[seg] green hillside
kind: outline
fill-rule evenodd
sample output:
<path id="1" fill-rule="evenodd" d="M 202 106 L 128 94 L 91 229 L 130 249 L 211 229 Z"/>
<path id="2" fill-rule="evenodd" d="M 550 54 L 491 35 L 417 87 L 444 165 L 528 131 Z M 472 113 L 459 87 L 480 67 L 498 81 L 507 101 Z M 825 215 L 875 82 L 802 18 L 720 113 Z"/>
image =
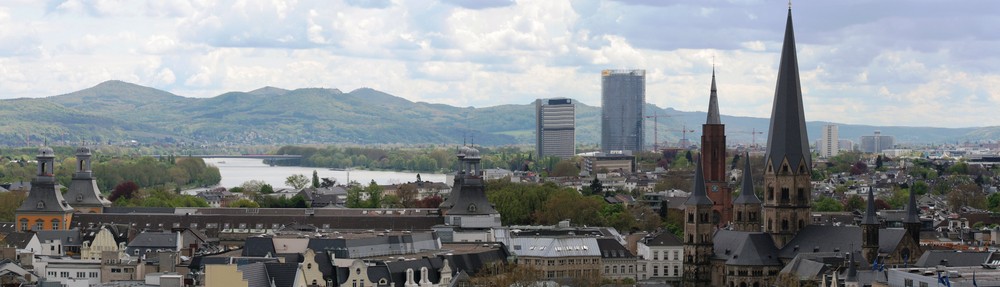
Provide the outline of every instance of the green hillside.
<path id="1" fill-rule="evenodd" d="M 533 144 L 535 127 L 533 103 L 474 108 L 411 101 L 372 89 L 364 88 L 345 93 L 336 89 L 307 88 L 291 90 L 267 87 L 248 92 L 231 92 L 210 98 L 187 98 L 163 91 L 120 81 L 109 81 L 69 94 L 33 99 L 12 99 L 0 101 L 0 145 L 36 144 L 46 140 L 73 143 L 83 141 L 116 142 L 130 140 L 145 142 L 224 142 L 234 144 L 305 144 L 309 143 L 398 144 L 454 144 L 473 137 L 478 145 Z M 881 127 L 857 125 L 840 125 L 841 138 L 852 139 L 880 130 L 884 134 L 897 136 L 898 142 L 947 142 L 1000 138 L 1000 127 L 974 128 Z M 663 145 L 674 145 L 682 136 L 682 129 L 697 131 L 685 135 L 693 142 L 699 142 L 701 124 L 705 119 L 705 112 L 685 112 L 646 104 L 646 115 L 661 114 L 656 125 L 651 117 L 646 119 L 646 142 L 651 145 L 654 140 L 653 126 L 659 127 L 656 136 Z M 758 134 L 754 140 L 751 131 L 767 131 L 769 119 L 722 116 L 730 143 L 766 143 L 766 134 Z M 581 144 L 600 144 L 600 108 L 577 102 L 577 142 Z M 811 140 L 817 139 L 823 122 L 808 122 Z"/>

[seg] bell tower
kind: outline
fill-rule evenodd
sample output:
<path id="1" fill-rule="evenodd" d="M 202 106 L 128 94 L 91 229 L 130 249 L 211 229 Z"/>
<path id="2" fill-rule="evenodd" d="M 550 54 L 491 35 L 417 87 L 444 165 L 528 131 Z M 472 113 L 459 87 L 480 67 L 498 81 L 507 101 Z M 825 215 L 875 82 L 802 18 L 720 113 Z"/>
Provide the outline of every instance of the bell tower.
<path id="1" fill-rule="evenodd" d="M 702 170 L 702 157 L 695 158 L 697 162 L 692 194 L 685 203 L 684 244 L 683 276 L 684 286 L 711 286 L 711 280 L 712 268 L 710 260 L 713 254 L 713 237 L 716 226 L 710 217 L 714 203 L 706 194 L 705 181 Z"/>
<path id="2" fill-rule="evenodd" d="M 17 224 L 17 231 L 65 230 L 69 229 L 70 222 L 72 218 L 73 209 L 64 199 L 61 192 L 56 187 L 54 172 L 54 151 L 48 147 L 41 147 L 36 158 L 38 164 L 36 177 L 31 182 L 31 188 L 26 199 L 15 212 Z"/>
<path id="3" fill-rule="evenodd" d="M 718 101 L 714 67 L 713 69 L 710 96 L 710 100 L 706 123 L 702 125 L 701 148 L 701 157 L 704 164 L 703 170 L 708 197 L 714 202 L 711 219 L 717 226 L 722 227 L 732 222 L 733 218 L 732 191 L 727 181 L 726 166 L 726 146 L 725 125 L 721 123 Z"/>

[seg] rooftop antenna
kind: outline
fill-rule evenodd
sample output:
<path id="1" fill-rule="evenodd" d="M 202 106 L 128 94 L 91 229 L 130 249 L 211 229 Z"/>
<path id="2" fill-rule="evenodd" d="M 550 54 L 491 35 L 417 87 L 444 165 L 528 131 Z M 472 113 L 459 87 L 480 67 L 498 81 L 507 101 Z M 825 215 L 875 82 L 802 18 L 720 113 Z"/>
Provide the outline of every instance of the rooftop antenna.
<path id="1" fill-rule="evenodd" d="M 470 143 L 473 148 L 474 146 L 474 134 L 472 135 L 470 135 L 470 142 L 472 143 Z"/>
<path id="2" fill-rule="evenodd" d="M 792 7 L 792 1 L 790 0 L 788 2 L 788 7 L 790 11 Z"/>

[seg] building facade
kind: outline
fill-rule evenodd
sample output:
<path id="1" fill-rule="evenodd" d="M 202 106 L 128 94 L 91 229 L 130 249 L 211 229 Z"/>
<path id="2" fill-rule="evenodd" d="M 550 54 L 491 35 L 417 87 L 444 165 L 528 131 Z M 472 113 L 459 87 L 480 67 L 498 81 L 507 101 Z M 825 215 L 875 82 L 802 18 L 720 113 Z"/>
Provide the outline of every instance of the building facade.
<path id="1" fill-rule="evenodd" d="M 17 224 L 17 231 L 68 230 L 72 219 L 73 209 L 62 196 L 62 192 L 56 189 L 54 170 L 54 151 L 48 147 L 42 147 L 36 158 L 38 164 L 36 177 L 32 181 L 32 185 L 27 197 L 22 204 L 15 212 Z"/>
<path id="2" fill-rule="evenodd" d="M 683 245 L 680 239 L 670 232 L 661 232 L 661 233 L 645 239 L 637 243 L 637 254 L 640 258 L 639 265 L 638 280 L 650 280 L 662 283 L 673 282 L 678 282 L 681 280 L 683 267 Z"/>
<path id="3" fill-rule="evenodd" d="M 603 70 L 602 75 L 602 111 L 601 150 L 606 153 L 613 151 L 638 151 L 643 150 L 644 138 L 645 74 L 645 70 Z"/>
<path id="4" fill-rule="evenodd" d="M 566 159 L 575 156 L 575 107 L 572 99 L 562 98 L 556 98 L 552 99 L 537 99 L 535 103 L 536 107 L 536 147 L 538 157 L 554 156 Z"/>
<path id="5" fill-rule="evenodd" d="M 839 136 L 839 129 L 837 125 L 831 125 L 823 125 L 821 139 L 819 146 L 819 151 L 820 157 L 825 158 L 829 158 L 838 155 L 840 150 L 839 143 L 840 143 Z"/>
<path id="6" fill-rule="evenodd" d="M 860 139 L 859 148 L 861 152 L 870 153 L 882 153 L 882 150 L 893 149 L 895 144 L 895 137 L 887 135 L 882 135 L 880 131 L 875 131 L 873 135 L 869 136 L 862 136 Z"/>

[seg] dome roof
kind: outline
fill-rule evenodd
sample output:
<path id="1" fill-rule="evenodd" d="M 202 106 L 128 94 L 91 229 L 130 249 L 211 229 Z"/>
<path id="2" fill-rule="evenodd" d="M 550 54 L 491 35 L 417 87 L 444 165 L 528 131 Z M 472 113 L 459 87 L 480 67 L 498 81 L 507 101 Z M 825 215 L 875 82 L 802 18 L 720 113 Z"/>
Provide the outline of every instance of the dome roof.
<path id="1" fill-rule="evenodd" d="M 41 147 L 39 150 L 39 156 L 42 157 L 54 157 L 54 152 L 52 148 L 45 146 L 46 147 Z"/>
<path id="2" fill-rule="evenodd" d="M 472 157 L 479 158 L 480 156 L 480 152 L 479 150 L 474 148 L 468 147 L 465 153 L 466 155 L 466 157 Z"/>
<path id="3" fill-rule="evenodd" d="M 76 151 L 77 154 L 91 154 L 91 152 L 89 148 L 85 147 L 79 147 Z"/>

